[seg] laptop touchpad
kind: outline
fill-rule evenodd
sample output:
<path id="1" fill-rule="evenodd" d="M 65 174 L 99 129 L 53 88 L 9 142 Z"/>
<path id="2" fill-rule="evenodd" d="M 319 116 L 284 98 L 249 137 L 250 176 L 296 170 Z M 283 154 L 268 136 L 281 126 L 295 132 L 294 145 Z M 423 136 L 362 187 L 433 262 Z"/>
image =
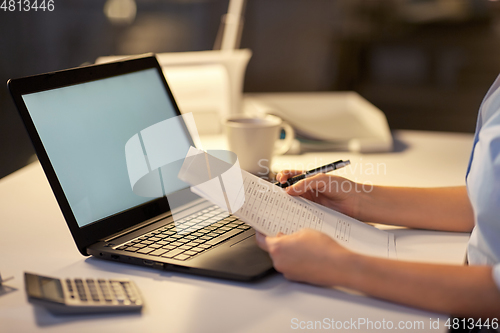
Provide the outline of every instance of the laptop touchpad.
<path id="1" fill-rule="evenodd" d="M 256 242 L 255 243 L 254 233 L 246 238 L 238 241 L 233 244 L 229 245 L 232 247 L 233 246 L 254 246 Z"/>

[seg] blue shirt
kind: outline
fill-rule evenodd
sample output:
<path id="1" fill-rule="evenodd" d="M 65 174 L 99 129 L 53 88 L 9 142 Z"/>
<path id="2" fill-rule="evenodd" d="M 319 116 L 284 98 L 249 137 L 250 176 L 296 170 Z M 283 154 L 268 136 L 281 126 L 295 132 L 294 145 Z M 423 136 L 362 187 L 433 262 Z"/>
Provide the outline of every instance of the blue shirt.
<path id="1" fill-rule="evenodd" d="M 493 277 L 500 290 L 500 75 L 486 95 L 480 107 L 473 147 L 466 177 L 468 195 L 473 208 L 475 224 L 468 246 L 468 260 L 470 265 L 493 265 Z"/>

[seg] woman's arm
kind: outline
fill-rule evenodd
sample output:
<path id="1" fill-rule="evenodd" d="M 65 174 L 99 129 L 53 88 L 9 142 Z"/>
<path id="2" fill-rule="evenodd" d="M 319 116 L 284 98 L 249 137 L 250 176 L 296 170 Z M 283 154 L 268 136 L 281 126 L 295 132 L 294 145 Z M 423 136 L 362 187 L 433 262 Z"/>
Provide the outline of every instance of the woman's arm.
<path id="1" fill-rule="evenodd" d="M 474 221 L 472 207 L 469 201 L 465 186 L 461 187 L 431 188 L 416 188 L 373 186 L 364 186 L 339 176 L 323 174 L 319 174 L 303 180 L 285 189 L 289 195 L 302 196 L 310 200 L 326 206 L 363 221 L 405 226 L 415 228 L 454 231 L 471 231 L 474 226 Z M 279 173 L 276 178 L 283 183 L 289 178 L 301 172 L 287 170 Z"/>
<path id="2" fill-rule="evenodd" d="M 465 186 L 459 187 L 429 188 L 416 188 L 394 187 L 375 186 L 370 193 L 361 193 L 358 214 L 360 220 L 386 224 L 399 225 L 414 228 L 454 231 L 470 232 L 474 226 L 473 210 L 469 200 Z"/>
<path id="3" fill-rule="evenodd" d="M 303 230 L 287 236 L 267 237 L 257 233 L 257 243 L 269 253 L 276 269 L 284 274 L 287 279 L 325 286 L 340 286 L 360 291 L 371 296 L 411 306 L 456 316 L 469 317 L 498 318 L 500 314 L 500 292 L 493 281 L 491 266 L 459 266 L 413 263 L 371 257 L 355 254 L 338 244 L 328 236 L 314 230 Z"/>

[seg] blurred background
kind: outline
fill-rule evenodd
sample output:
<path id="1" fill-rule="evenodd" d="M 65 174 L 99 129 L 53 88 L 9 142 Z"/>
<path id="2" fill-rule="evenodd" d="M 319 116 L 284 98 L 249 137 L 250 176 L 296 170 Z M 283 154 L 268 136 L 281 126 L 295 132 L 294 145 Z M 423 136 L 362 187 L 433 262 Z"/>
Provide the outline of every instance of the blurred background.
<path id="1" fill-rule="evenodd" d="M 251 49 L 253 54 L 246 72 L 244 92 L 277 92 L 354 90 L 385 112 L 391 129 L 407 129 L 440 131 L 473 132 L 481 100 L 500 71 L 500 3 L 490 0 L 247 0 L 241 47 Z M 51 12 L 11 12 L 0 10 L 0 81 L 5 83 L 8 79 L 92 63 L 100 56 L 134 54 L 148 52 L 171 52 L 209 50 L 213 48 L 222 17 L 227 11 L 229 0 L 55 0 L 55 10 Z M 5 86 L 0 91 L 0 178 L 20 168 L 36 158 L 30 142 Z"/>

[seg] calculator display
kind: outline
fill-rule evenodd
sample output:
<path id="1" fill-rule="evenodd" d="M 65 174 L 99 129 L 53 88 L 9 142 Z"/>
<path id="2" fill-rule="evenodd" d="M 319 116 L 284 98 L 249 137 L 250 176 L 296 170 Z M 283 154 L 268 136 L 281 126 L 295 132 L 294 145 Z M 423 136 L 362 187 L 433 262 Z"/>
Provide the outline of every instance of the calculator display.
<path id="1" fill-rule="evenodd" d="M 64 300 L 64 296 L 61 283 L 60 280 L 46 277 L 41 277 L 40 280 L 40 287 L 43 298 L 44 297 L 53 301 L 58 302 L 63 302 Z"/>

